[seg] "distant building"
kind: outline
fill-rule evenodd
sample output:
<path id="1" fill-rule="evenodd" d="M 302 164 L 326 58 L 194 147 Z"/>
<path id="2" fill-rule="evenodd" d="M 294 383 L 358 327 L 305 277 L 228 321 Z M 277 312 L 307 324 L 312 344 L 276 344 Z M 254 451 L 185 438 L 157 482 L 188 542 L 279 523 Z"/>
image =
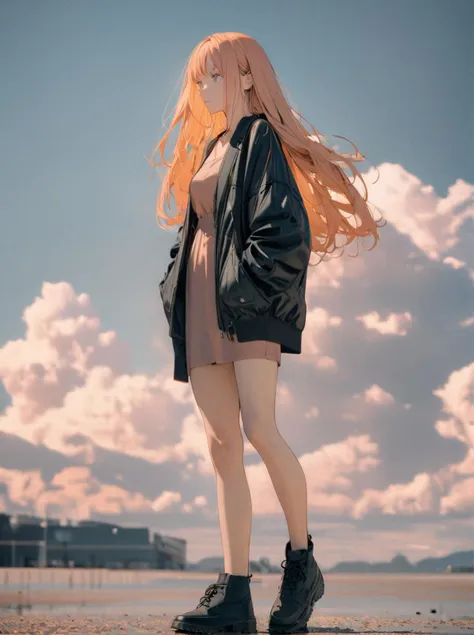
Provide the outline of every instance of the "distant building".
<path id="1" fill-rule="evenodd" d="M 91 521 L 81 521 L 76 524 L 62 524 L 56 519 L 48 518 L 46 525 L 41 518 L 23 515 L 16 516 L 13 523 L 11 517 L 5 514 L 0 514 L 0 566 L 57 566 L 118 568 L 167 569 L 186 569 L 186 541 L 184 540 L 154 533 L 150 543 L 149 529 L 144 527 L 122 527 L 114 523 Z"/>
<path id="2" fill-rule="evenodd" d="M 162 535 L 155 533 L 153 535 L 153 541 L 159 554 L 159 566 L 156 568 L 165 569 L 180 569 L 184 570 L 186 567 L 186 540 Z"/>

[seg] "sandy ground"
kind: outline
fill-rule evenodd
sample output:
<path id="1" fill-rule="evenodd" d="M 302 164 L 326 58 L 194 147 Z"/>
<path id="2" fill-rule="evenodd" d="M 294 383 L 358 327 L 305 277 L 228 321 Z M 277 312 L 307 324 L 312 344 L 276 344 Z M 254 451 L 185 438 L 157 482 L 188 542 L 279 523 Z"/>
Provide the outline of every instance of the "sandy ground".
<path id="1" fill-rule="evenodd" d="M 144 633 L 163 633 L 175 635 L 175 631 L 169 628 L 173 613 L 162 614 L 133 617 L 125 615 L 111 618 L 96 616 L 53 616 L 47 615 L 34 617 L 13 615 L 6 617 L 0 615 L 0 633 L 24 635 L 78 634 L 91 635 L 101 634 L 116 635 L 134 635 Z M 419 634 L 456 635 L 474 631 L 474 620 L 453 619 L 445 621 L 425 619 L 405 619 L 395 620 L 383 618 L 321 616 L 313 615 L 308 624 L 308 630 L 319 635 L 353 633 L 366 633 L 390 635 L 399 635 L 404 633 Z M 258 616 L 257 626 L 259 633 L 267 633 L 267 616 Z"/>

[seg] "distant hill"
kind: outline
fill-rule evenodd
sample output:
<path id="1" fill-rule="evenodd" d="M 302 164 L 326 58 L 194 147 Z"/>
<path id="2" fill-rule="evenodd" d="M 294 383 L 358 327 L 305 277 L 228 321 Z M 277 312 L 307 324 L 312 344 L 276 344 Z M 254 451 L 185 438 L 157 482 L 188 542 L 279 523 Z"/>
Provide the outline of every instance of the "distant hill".
<path id="1" fill-rule="evenodd" d="M 470 568 L 473 570 L 474 562 L 474 550 L 470 551 L 455 552 L 446 556 L 437 558 L 424 558 L 413 565 L 403 554 L 399 554 L 388 562 L 379 562 L 371 563 L 364 561 L 360 561 L 340 562 L 326 572 L 347 572 L 412 573 L 439 573 L 444 572 L 450 567 L 454 571 L 458 569 L 466 570 Z"/>
<path id="2" fill-rule="evenodd" d="M 455 552 L 443 557 L 435 558 L 425 558 L 413 564 L 402 554 L 396 555 L 391 561 L 370 563 L 365 561 L 355 561 L 341 562 L 329 569 L 323 569 L 324 572 L 341 573 L 441 573 L 451 568 L 454 573 L 456 570 L 473 571 L 474 561 L 474 550 L 469 551 Z M 187 570 L 206 572 L 218 572 L 223 571 L 224 562 L 222 557 L 206 557 L 195 563 L 188 563 Z M 281 572 L 281 567 L 270 564 L 267 558 L 262 558 L 258 561 L 250 561 L 250 573 L 268 573 Z"/>
<path id="3" fill-rule="evenodd" d="M 196 563 L 188 563 L 187 568 L 188 571 L 212 572 L 220 572 L 224 570 L 224 561 L 223 557 L 219 557 L 207 557 L 202 559 Z M 251 560 L 249 564 L 249 569 L 250 573 L 262 573 L 281 572 L 281 567 L 274 567 L 269 563 L 268 559 L 263 557 L 258 561 Z"/>

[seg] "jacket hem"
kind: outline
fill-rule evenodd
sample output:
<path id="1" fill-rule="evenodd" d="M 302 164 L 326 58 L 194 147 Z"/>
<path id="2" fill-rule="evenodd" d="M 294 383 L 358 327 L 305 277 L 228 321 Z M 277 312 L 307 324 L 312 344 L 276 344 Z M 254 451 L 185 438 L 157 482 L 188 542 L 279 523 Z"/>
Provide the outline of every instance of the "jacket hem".
<path id="1" fill-rule="evenodd" d="M 293 325 L 285 323 L 281 320 L 268 315 L 266 316 L 251 316 L 238 318 L 233 322 L 238 342 L 247 342 L 257 340 L 263 340 L 281 344 L 281 353 L 297 354 L 301 354 L 302 332 Z"/>
<path id="2" fill-rule="evenodd" d="M 286 324 L 279 319 L 269 316 L 249 316 L 235 319 L 234 324 L 238 342 L 248 342 L 257 340 L 270 341 L 280 344 L 281 348 L 281 353 L 294 354 L 301 354 L 302 331 L 290 324 Z M 187 364 L 185 342 L 177 338 L 172 338 L 174 353 L 174 380 L 189 383 L 189 372 Z"/>
<path id="3" fill-rule="evenodd" d="M 186 353 L 185 343 L 183 340 L 176 338 L 172 338 L 172 341 L 174 353 L 174 369 L 173 380 L 180 381 L 185 383 L 189 383 L 189 375 L 187 366 Z"/>

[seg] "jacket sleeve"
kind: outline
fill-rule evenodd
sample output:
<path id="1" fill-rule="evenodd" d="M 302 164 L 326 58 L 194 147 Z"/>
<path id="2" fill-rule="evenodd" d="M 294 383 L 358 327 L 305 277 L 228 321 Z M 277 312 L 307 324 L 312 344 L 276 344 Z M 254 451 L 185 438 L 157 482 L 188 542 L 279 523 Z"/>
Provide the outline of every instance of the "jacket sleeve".
<path id="1" fill-rule="evenodd" d="M 181 241 L 182 235 L 182 231 L 184 226 L 183 222 L 179 227 L 175 241 L 172 245 L 170 249 L 170 253 L 169 254 L 170 260 L 164 274 L 162 279 L 159 285 L 161 291 L 164 283 L 168 276 L 173 266 L 177 256 L 179 249 Z"/>
<path id="2" fill-rule="evenodd" d="M 306 268 L 311 254 L 309 223 L 303 201 L 297 187 L 276 133 L 267 121 L 260 119 L 255 125 L 250 134 L 248 159 L 243 191 L 243 213 L 247 214 L 248 228 L 248 235 L 238 268 L 239 279 L 243 292 L 249 283 L 263 291 L 266 297 L 282 292 L 290 288 L 302 270 Z"/>

